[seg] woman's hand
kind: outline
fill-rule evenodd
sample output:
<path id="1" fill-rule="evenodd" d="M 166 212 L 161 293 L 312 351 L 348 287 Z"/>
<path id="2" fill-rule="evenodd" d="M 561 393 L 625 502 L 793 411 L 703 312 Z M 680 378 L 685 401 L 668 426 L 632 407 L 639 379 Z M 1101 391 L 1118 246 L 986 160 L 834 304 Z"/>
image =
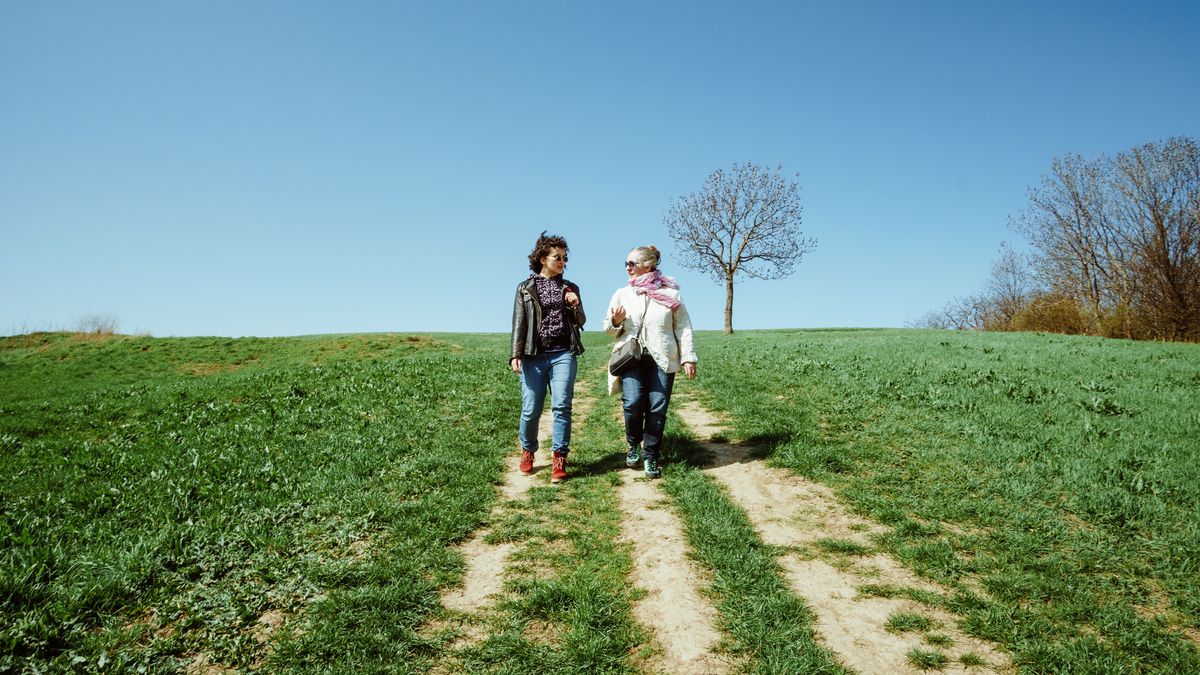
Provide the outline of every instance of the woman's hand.
<path id="1" fill-rule="evenodd" d="M 681 365 L 688 379 L 694 379 L 696 376 L 696 363 L 692 362 L 686 362 Z"/>
<path id="2" fill-rule="evenodd" d="M 567 287 L 564 292 L 564 300 L 566 304 L 572 307 L 578 307 L 580 303 L 579 296 Z"/>
<path id="3" fill-rule="evenodd" d="M 611 318 L 611 322 L 614 327 L 619 326 L 622 324 L 626 317 L 626 311 L 623 305 L 614 309 Z"/>
<path id="4" fill-rule="evenodd" d="M 510 367 L 514 373 L 519 374 L 521 373 L 521 369 L 522 363 L 520 358 L 514 358 L 510 360 Z"/>

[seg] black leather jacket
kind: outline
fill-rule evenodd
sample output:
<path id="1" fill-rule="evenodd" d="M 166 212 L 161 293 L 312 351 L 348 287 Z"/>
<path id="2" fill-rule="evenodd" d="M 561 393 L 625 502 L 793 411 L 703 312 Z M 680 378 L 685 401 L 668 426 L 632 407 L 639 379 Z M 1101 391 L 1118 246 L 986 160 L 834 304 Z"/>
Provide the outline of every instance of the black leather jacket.
<path id="1" fill-rule="evenodd" d="M 534 278 L 527 278 L 517 285 L 514 303 L 512 321 L 512 340 L 510 360 L 538 354 L 541 350 L 538 332 L 542 318 L 542 308 L 537 297 Z M 577 355 L 582 354 L 584 350 L 580 336 L 580 331 L 586 320 L 580 291 L 577 285 L 564 279 L 564 286 L 580 297 L 580 304 L 575 307 L 564 304 L 564 316 L 569 327 L 570 351 Z"/>

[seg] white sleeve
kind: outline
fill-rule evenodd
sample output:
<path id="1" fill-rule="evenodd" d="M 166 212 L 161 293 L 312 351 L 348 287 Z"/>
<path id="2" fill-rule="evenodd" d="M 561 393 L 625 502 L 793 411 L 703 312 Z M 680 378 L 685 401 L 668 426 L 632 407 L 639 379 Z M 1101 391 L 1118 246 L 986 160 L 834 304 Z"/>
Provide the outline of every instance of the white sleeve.
<path id="1" fill-rule="evenodd" d="M 674 311 L 674 327 L 675 337 L 679 347 L 681 363 L 691 362 L 698 363 L 698 357 L 695 351 L 693 331 L 689 315 L 681 297 L 680 304 Z"/>

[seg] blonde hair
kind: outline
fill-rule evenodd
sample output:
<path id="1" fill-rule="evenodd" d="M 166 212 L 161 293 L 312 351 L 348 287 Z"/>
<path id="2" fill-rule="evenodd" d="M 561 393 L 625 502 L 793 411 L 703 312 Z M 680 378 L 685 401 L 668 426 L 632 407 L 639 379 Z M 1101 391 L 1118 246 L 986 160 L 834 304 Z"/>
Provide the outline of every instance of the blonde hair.
<path id="1" fill-rule="evenodd" d="M 649 266 L 652 270 L 656 270 L 661 260 L 661 255 L 658 249 L 651 245 L 637 247 L 633 249 L 636 259 L 640 262 Z"/>

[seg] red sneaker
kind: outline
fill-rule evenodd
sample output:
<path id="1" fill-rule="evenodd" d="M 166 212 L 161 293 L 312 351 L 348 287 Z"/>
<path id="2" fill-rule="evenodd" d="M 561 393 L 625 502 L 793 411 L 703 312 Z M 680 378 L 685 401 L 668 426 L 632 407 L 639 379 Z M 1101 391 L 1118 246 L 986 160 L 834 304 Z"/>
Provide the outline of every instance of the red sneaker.
<path id="1" fill-rule="evenodd" d="M 566 455 L 556 455 L 555 454 L 552 459 L 552 464 L 551 483 L 557 483 L 567 479 L 566 466 Z"/>
<path id="2" fill-rule="evenodd" d="M 519 466 L 520 472 L 527 475 L 533 472 L 534 453 L 523 449 L 521 451 L 521 458 Z"/>

